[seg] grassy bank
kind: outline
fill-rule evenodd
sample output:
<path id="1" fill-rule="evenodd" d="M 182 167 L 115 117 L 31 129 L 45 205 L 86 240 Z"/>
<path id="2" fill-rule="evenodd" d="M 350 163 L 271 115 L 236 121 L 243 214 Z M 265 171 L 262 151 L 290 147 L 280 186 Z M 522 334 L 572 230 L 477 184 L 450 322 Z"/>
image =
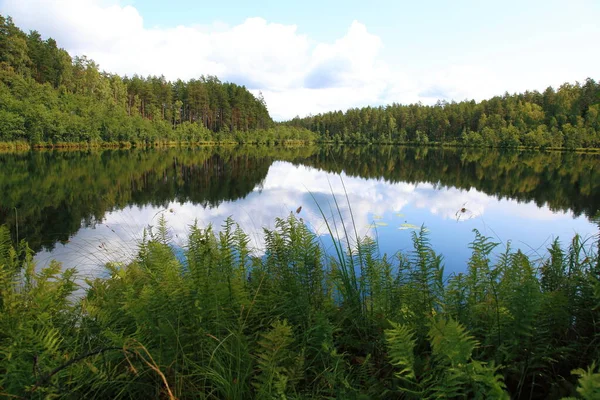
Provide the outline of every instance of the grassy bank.
<path id="1" fill-rule="evenodd" d="M 105 277 L 87 281 L 83 297 L 72 297 L 78 287 L 76 270 L 62 271 L 57 262 L 38 272 L 26 245 L 13 249 L 7 229 L 0 228 L 0 394 L 28 398 L 324 398 L 509 398 L 559 398 L 569 395 L 593 399 L 600 387 L 600 376 L 594 364 L 600 355 L 600 296 L 598 243 L 576 237 L 563 248 L 557 240 L 540 259 L 534 260 L 509 248 L 493 250 L 497 245 L 476 232 L 471 247 L 473 252 L 465 273 L 444 280 L 442 258 L 430 247 L 425 229 L 413 234 L 413 250 L 397 257 L 379 256 L 375 242 L 365 237 L 347 249 L 346 239 L 336 240 L 337 257 L 327 257 L 316 237 L 301 221 L 292 216 L 277 222 L 275 231 L 265 230 L 265 256 L 253 257 L 247 235 L 228 219 L 218 235 L 209 228 L 191 227 L 184 253 L 173 247 L 163 219 L 140 245 L 137 258 L 128 265 L 110 264 Z"/>
<path id="2" fill-rule="evenodd" d="M 52 149 L 77 150 L 100 149 L 156 148 L 167 147 L 185 147 L 227 145 L 261 145 L 296 146 L 307 145 L 316 143 L 313 137 L 303 137 L 303 132 L 280 127 L 272 129 L 247 133 L 242 136 L 232 135 L 214 135 L 221 137 L 186 140 L 174 140 L 128 141 L 86 141 L 64 142 L 60 141 L 46 142 L 8 141 L 0 142 L 0 151 L 5 152 L 37 150 Z"/>
<path id="3" fill-rule="evenodd" d="M 390 146 L 435 148 L 494 149 L 502 151 L 531 151 L 554 152 L 571 152 L 583 154 L 600 154 L 600 148 L 580 148 L 519 146 L 510 148 L 485 146 L 474 146 L 451 142 L 447 143 L 440 143 L 432 142 L 425 144 L 406 142 L 390 143 L 386 142 L 378 143 L 349 143 L 308 139 L 279 139 L 275 138 L 266 140 L 259 139 L 249 140 L 238 140 L 228 139 L 220 140 L 184 141 L 165 141 L 143 142 L 120 141 L 112 142 L 53 142 L 31 144 L 27 142 L 0 142 L 0 152 L 8 153 L 35 150 L 78 150 L 107 149 L 160 148 L 178 147 L 187 148 L 203 146 L 224 146 L 247 145 L 272 146 L 306 146 L 311 145 L 356 147 L 361 146 Z"/>
<path id="4" fill-rule="evenodd" d="M 394 146 L 428 147 L 439 148 L 462 148 L 485 149 L 493 149 L 509 151 L 521 150 L 548 151 L 552 151 L 586 153 L 600 153 L 600 147 L 570 147 L 548 146 L 526 146 L 522 145 L 506 146 L 501 145 L 475 144 L 465 143 L 458 141 L 436 142 L 431 141 L 427 143 L 411 141 L 388 141 L 384 140 L 374 141 L 364 140 L 366 141 L 347 141 L 321 140 L 317 143 L 331 145 L 339 145 L 358 146 L 371 145 Z"/>

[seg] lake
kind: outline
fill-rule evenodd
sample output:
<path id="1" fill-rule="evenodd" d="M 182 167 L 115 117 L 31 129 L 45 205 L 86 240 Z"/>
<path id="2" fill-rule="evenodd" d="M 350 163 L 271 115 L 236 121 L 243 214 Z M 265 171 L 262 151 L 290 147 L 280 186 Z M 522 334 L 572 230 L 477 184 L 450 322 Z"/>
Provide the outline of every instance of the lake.
<path id="1" fill-rule="evenodd" d="M 46 151 L 0 155 L 0 224 L 8 224 L 14 238 L 26 239 L 35 252 L 38 265 L 43 266 L 54 258 L 67 267 L 77 267 L 82 277 L 100 274 L 106 262 L 126 262 L 135 255 L 138 242 L 149 225 L 156 225 L 161 215 L 167 220 L 174 246 L 184 248 L 188 227 L 196 221 L 202 227 L 212 224 L 217 231 L 229 215 L 251 236 L 256 255 L 260 255 L 263 244 L 262 228 L 274 228 L 276 218 L 296 214 L 317 233 L 325 248 L 331 248 L 331 240 L 318 206 L 330 217 L 334 216 L 341 232 L 340 217 L 351 231 L 376 238 L 381 252 L 390 254 L 411 249 L 411 235 L 420 226 L 427 227 L 434 250 L 444 255 L 446 273 L 465 271 L 474 229 L 505 245 L 508 241 L 536 259 L 556 236 L 565 244 L 576 232 L 588 238 L 598 233 L 598 225 L 593 221 L 600 208 L 600 155 L 553 152 L 502 151 L 489 149 L 448 149 L 382 146 L 344 147 L 256 147 L 248 146 L 90 151 Z"/>

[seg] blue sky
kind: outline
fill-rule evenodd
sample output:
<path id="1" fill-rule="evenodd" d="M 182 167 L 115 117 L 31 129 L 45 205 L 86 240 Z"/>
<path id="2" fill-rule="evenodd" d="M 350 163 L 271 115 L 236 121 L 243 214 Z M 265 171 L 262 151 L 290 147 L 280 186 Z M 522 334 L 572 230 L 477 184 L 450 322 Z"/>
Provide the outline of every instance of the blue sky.
<path id="1" fill-rule="evenodd" d="M 600 0 L 548 1 L 317 1 L 309 0 L 301 2 L 255 1 L 202 2 L 187 0 L 0 0 L 0 13 L 11 15 L 22 30 L 37 29 L 45 37 L 52 36 L 73 55 L 86 54 L 98 62 L 103 69 L 122 74 L 163 74 L 170 79 L 189 79 L 206 73 L 245 85 L 255 93 L 261 90 L 275 119 L 368 105 L 421 102 L 431 104 L 438 100 L 484 99 L 507 91 L 542 90 L 548 86 L 600 77 Z"/>

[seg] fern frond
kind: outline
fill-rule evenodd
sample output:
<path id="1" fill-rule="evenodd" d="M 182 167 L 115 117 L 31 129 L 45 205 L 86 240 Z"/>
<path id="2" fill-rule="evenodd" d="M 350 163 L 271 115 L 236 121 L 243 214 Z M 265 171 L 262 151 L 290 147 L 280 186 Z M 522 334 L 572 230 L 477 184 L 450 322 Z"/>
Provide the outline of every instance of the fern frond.
<path id="1" fill-rule="evenodd" d="M 474 349 L 477 347 L 478 343 L 466 330 L 464 326 L 452 319 L 437 318 L 431 320 L 428 336 L 432 347 L 432 353 L 435 357 L 439 358 L 442 363 L 447 364 L 453 367 L 466 364 L 470 359 Z"/>
<path id="2" fill-rule="evenodd" d="M 257 355 L 257 365 L 259 372 L 253 384 L 257 391 L 257 398 L 273 398 L 276 393 L 280 396 L 285 392 L 287 381 L 289 378 L 290 368 L 294 366 L 295 359 L 289 348 L 294 340 L 291 327 L 286 320 L 281 321 L 275 321 L 271 326 L 271 330 L 263 335 L 261 340 L 257 343 L 260 349 Z"/>
<path id="3" fill-rule="evenodd" d="M 596 364 L 592 363 L 586 370 L 580 368 L 572 371 L 572 374 L 579 376 L 578 383 L 577 392 L 583 399 L 588 400 L 593 400 L 600 399 L 600 371 L 597 371 Z"/>
<path id="4" fill-rule="evenodd" d="M 416 377 L 414 364 L 415 360 L 414 350 L 416 345 L 416 341 L 414 337 L 414 332 L 406 326 L 391 322 L 392 328 L 385 330 L 385 335 L 386 343 L 391 364 L 400 370 L 395 373 L 396 377 L 414 380 Z"/>

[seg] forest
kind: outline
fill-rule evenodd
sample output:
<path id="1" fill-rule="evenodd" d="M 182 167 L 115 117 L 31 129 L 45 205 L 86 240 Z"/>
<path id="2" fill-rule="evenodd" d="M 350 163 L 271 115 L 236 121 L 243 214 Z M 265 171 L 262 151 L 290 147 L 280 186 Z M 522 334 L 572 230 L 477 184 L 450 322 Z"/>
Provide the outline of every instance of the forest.
<path id="1" fill-rule="evenodd" d="M 274 125 L 261 94 L 256 97 L 243 86 L 221 81 L 215 76 L 203 76 L 187 81 L 168 81 L 162 76 L 121 76 L 101 71 L 94 61 L 84 56 L 73 58 L 52 39 L 43 40 L 39 32 L 33 31 L 26 34 L 15 25 L 10 17 L 0 16 L 0 142 L 5 142 L 4 148 L 68 144 L 77 143 L 100 144 L 175 142 L 197 143 L 201 142 L 270 143 L 286 141 L 314 141 L 314 134 L 306 130 Z"/>
<path id="2" fill-rule="evenodd" d="M 390 143 L 439 144 L 496 147 L 568 148 L 600 148 L 600 84 L 589 77 L 584 83 L 563 84 L 556 90 L 549 86 L 543 93 L 536 91 L 498 96 L 480 102 L 470 101 L 453 102 L 439 101 L 434 105 L 412 104 L 408 105 L 394 104 L 386 106 L 357 108 L 320 114 L 303 118 L 297 117 L 285 123 L 290 126 L 306 128 L 318 134 L 322 140 L 346 143 Z"/>
<path id="3" fill-rule="evenodd" d="M 94 145 L 152 144 L 162 142 L 209 143 L 219 142 L 248 143 L 315 142 L 461 145 L 466 146 L 554 148 L 600 148 L 600 84 L 589 77 L 583 84 L 565 83 L 556 90 L 549 86 L 542 94 L 536 91 L 498 96 L 480 102 L 470 101 L 453 102 L 439 101 L 434 105 L 415 104 L 357 108 L 320 114 L 278 123 L 273 122 L 261 93 L 256 97 L 243 86 L 221 81 L 215 76 L 200 76 L 196 79 L 167 81 L 164 76 L 121 76 L 100 70 L 94 61 L 84 56 L 72 57 L 51 38 L 44 40 L 38 31 L 23 33 L 9 17 L 0 15 L 0 149 L 50 145 L 61 146 L 76 143 Z"/>

